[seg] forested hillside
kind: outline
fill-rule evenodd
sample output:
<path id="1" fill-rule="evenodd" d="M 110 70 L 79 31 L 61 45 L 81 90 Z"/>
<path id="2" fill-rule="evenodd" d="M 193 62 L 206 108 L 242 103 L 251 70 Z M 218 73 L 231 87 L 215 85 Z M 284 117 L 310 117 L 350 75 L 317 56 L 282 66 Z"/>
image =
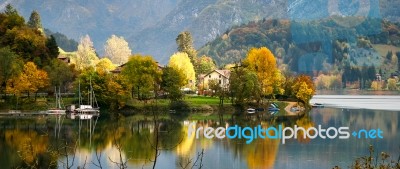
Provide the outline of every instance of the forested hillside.
<path id="1" fill-rule="evenodd" d="M 291 22 L 287 20 L 266 19 L 256 22 L 250 22 L 245 25 L 233 27 L 211 42 L 199 49 L 199 55 L 211 56 L 220 67 L 230 63 L 238 62 L 246 56 L 247 51 L 251 48 L 256 47 L 267 46 L 274 54 L 277 58 L 279 66 L 283 69 L 289 70 L 300 73 L 306 73 L 317 77 L 319 73 L 329 74 L 343 74 L 342 78 L 347 76 L 350 81 L 356 81 L 361 78 L 365 79 L 374 80 L 376 72 L 381 73 L 386 79 L 398 72 L 400 64 L 398 58 L 400 54 L 399 50 L 400 42 L 400 24 L 387 21 L 377 20 L 372 19 L 363 21 L 362 24 L 352 28 L 347 28 L 340 26 L 335 18 L 309 22 Z M 345 18 L 353 21 L 361 18 Z"/>

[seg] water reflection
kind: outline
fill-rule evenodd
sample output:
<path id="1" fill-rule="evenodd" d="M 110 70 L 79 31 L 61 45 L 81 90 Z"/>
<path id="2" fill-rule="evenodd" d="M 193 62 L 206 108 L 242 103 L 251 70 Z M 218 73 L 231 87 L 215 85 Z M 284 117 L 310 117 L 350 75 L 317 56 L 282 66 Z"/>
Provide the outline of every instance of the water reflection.
<path id="1" fill-rule="evenodd" d="M 25 167 L 31 165 L 37 165 L 41 168 L 61 168 L 66 165 L 76 167 L 85 165 L 86 168 L 98 168 L 98 159 L 103 168 L 116 168 L 115 162 L 126 161 L 129 168 L 151 168 L 153 164 L 157 135 L 160 154 L 157 158 L 156 168 L 179 168 L 183 164 L 193 165 L 198 152 L 204 149 L 204 157 L 203 162 L 204 168 L 316 168 L 331 168 L 336 165 L 344 167 L 349 166 L 355 157 L 366 155 L 368 144 L 373 144 L 377 151 L 386 151 L 391 154 L 398 155 L 400 135 L 399 112 L 357 109 L 359 110 L 329 108 L 314 109 L 304 117 L 285 121 L 250 119 L 242 117 L 236 117 L 226 120 L 206 120 L 194 121 L 188 118 L 181 120 L 173 118 L 167 118 L 160 120 L 155 124 L 153 120 L 134 116 L 120 119 L 91 121 L 80 121 L 57 118 L 16 119 L 10 118 L 0 119 L 0 151 L 4 154 L 0 160 L 0 165 L 5 168 Z M 320 125 L 327 127 L 349 126 L 351 130 L 357 130 L 363 128 L 379 128 L 384 131 L 384 139 L 371 140 L 351 138 L 347 140 L 312 139 L 308 138 L 288 139 L 286 144 L 282 144 L 280 139 L 255 139 L 250 144 L 246 144 L 245 139 L 208 139 L 202 138 L 196 139 L 194 135 L 187 137 L 188 125 L 195 121 L 196 127 L 214 127 L 234 125 L 254 127 L 260 125 L 264 128 L 281 125 L 285 127 L 292 127 L 296 125 L 306 129 Z"/>

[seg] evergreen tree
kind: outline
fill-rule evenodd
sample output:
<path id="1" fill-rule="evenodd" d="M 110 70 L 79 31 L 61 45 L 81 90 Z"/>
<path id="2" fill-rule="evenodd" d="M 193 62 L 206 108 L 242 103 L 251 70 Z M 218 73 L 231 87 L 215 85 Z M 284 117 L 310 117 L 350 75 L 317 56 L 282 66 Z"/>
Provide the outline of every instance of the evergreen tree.
<path id="1" fill-rule="evenodd" d="M 39 13 L 35 10 L 33 10 L 30 16 L 29 20 L 27 24 L 29 27 L 38 29 L 42 29 L 42 26 L 40 17 Z"/>
<path id="2" fill-rule="evenodd" d="M 10 4 L 7 4 L 6 9 L 5 7 L 5 12 L 4 13 L 8 15 L 18 15 L 18 13 L 16 9 Z"/>
<path id="3" fill-rule="evenodd" d="M 47 39 L 46 43 L 46 47 L 47 47 L 49 51 L 48 53 L 51 58 L 57 58 L 59 54 L 59 51 L 57 43 L 54 36 L 52 35 Z"/>
<path id="4" fill-rule="evenodd" d="M 193 45 L 193 41 L 191 33 L 187 31 L 183 31 L 185 32 L 181 32 L 176 39 L 176 42 L 178 46 L 178 51 L 181 52 L 187 53 L 192 63 L 195 67 L 196 69 L 197 61 L 197 52 L 194 47 Z"/>

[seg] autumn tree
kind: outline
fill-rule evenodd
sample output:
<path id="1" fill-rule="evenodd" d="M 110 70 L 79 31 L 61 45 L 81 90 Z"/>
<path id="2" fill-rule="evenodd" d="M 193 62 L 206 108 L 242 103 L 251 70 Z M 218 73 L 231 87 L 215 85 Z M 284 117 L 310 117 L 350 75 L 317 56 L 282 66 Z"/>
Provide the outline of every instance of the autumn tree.
<path id="1" fill-rule="evenodd" d="M 396 84 L 397 84 L 397 82 L 395 78 L 389 78 L 387 81 L 387 86 L 388 90 L 394 91 L 392 90 L 398 90 L 398 88 Z"/>
<path id="2" fill-rule="evenodd" d="M 14 52 L 13 53 L 9 47 L 4 47 L 6 48 L 0 48 L 0 92 L 3 93 L 6 86 L 7 81 L 12 78 L 19 75 L 19 74 L 23 68 L 23 63 Z"/>
<path id="3" fill-rule="evenodd" d="M 8 81 L 6 90 L 9 92 L 17 95 L 22 93 L 27 92 L 29 97 L 29 93 L 35 93 L 40 89 L 42 89 L 49 85 L 49 81 L 47 72 L 43 70 L 37 68 L 37 66 L 32 62 L 27 62 L 24 66 L 22 73 L 18 74 L 20 75 Z"/>
<path id="4" fill-rule="evenodd" d="M 123 36 L 119 37 L 115 35 L 112 35 L 106 42 L 105 47 L 104 45 L 106 55 L 114 64 L 121 65 L 127 62 L 129 57 L 131 54 L 131 50 L 129 47 L 128 42 L 122 37 Z"/>
<path id="5" fill-rule="evenodd" d="M 310 76 L 304 75 L 299 75 L 294 81 L 292 88 L 293 93 L 295 98 L 296 98 L 300 101 L 305 105 L 309 105 L 309 101 L 315 93 L 315 87 L 313 82 Z"/>
<path id="6" fill-rule="evenodd" d="M 78 49 L 76 54 L 76 58 L 74 58 L 74 61 L 78 70 L 81 70 L 88 67 L 94 67 L 97 63 L 99 59 L 96 54 L 95 49 L 93 45 L 93 43 L 90 38 L 89 35 L 85 35 L 84 37 L 81 37 L 80 42 L 78 46 Z"/>
<path id="7" fill-rule="evenodd" d="M 150 97 L 150 92 L 156 90 L 161 80 L 161 71 L 158 67 L 157 62 L 150 56 L 133 55 L 135 56 L 131 56 L 129 60 L 123 68 L 121 73 L 130 85 L 132 98 L 133 97 L 136 92 L 138 100 L 147 99 Z"/>
<path id="8" fill-rule="evenodd" d="M 22 58 L 25 62 L 32 61 L 37 65 L 41 67 L 49 63 L 51 59 L 49 55 L 48 50 L 46 46 L 46 39 L 39 31 L 26 27 L 22 27 L 8 30 L 2 39 L 2 43 L 9 45 L 12 50 Z"/>
<path id="9" fill-rule="evenodd" d="M 103 59 L 100 59 L 98 63 L 96 65 L 96 70 L 100 72 L 104 72 L 106 73 L 110 71 L 115 69 L 116 67 L 112 62 L 110 59 L 106 58 L 101 58 Z"/>
<path id="10" fill-rule="evenodd" d="M 197 52 L 194 47 L 193 44 L 193 39 L 191 33 L 188 31 L 184 31 L 179 34 L 176 39 L 176 42 L 178 46 L 178 52 L 182 52 L 187 53 L 188 57 L 189 57 L 192 64 L 195 65 L 196 65 L 197 56 Z"/>
<path id="11" fill-rule="evenodd" d="M 161 86 L 161 89 L 166 93 L 168 98 L 172 101 L 177 101 L 181 99 L 183 95 L 181 91 L 181 87 L 185 85 L 184 84 L 186 77 L 182 71 L 174 68 L 172 67 L 168 67 L 168 66 L 163 69 L 163 70 Z"/>
<path id="12" fill-rule="evenodd" d="M 211 71 L 216 69 L 216 66 L 214 62 L 211 57 L 209 57 L 204 55 L 199 58 L 198 59 L 197 64 L 198 62 L 198 69 L 197 73 L 199 74 L 203 74 L 211 72 Z"/>
<path id="13" fill-rule="evenodd" d="M 191 89 L 194 89 L 195 85 L 195 74 L 194 67 L 190 60 L 190 59 L 187 54 L 182 52 L 178 52 L 178 53 L 173 54 L 170 58 L 168 65 L 168 66 L 180 71 L 181 71 L 184 73 L 185 77 L 183 84 L 187 87 Z"/>
<path id="14" fill-rule="evenodd" d="M 379 81 L 373 81 L 371 84 L 371 89 L 374 90 L 381 90 L 382 88 L 382 83 Z"/>
<path id="15" fill-rule="evenodd" d="M 8 4 L 4 13 L 0 13 L 0 46 L 10 46 L 11 43 L 8 43 L 12 40 L 11 39 L 7 39 L 3 36 L 9 31 L 14 29 L 18 29 L 25 26 L 25 21 L 23 17 L 19 15 L 18 14 L 16 10 L 9 4 Z"/>
<path id="16" fill-rule="evenodd" d="M 251 71 L 253 71 L 256 73 L 261 86 L 263 96 L 264 95 L 270 95 L 274 96 L 276 94 L 283 94 L 283 89 L 281 88 L 282 78 L 280 73 L 277 68 L 276 61 L 275 57 L 269 49 L 265 47 L 259 48 L 252 48 L 248 53 L 243 63 L 243 65 Z"/>

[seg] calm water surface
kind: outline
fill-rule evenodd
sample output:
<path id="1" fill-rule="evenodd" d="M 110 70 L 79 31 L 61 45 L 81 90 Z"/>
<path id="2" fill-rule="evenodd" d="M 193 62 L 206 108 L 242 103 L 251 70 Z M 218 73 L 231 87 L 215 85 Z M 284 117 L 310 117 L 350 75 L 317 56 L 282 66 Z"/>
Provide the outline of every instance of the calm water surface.
<path id="1" fill-rule="evenodd" d="M 311 101 L 328 104 L 325 108 L 316 108 L 300 119 L 278 121 L 274 120 L 262 120 L 255 118 L 240 118 L 194 121 L 189 118 L 181 117 L 166 118 L 160 122 L 159 146 L 163 148 L 157 159 L 156 168 L 180 168 L 190 162 L 189 169 L 193 164 L 198 153 L 204 150 L 202 162 L 204 168 L 309 168 L 331 168 L 337 165 L 346 168 L 351 165 L 355 158 L 368 155 L 368 145 L 374 145 L 376 152 L 386 151 L 396 160 L 400 154 L 400 128 L 399 119 L 400 110 L 391 104 L 400 104 L 400 97 L 395 96 L 383 97 L 325 96 L 317 96 Z M 98 163 L 96 153 L 102 156 L 98 158 L 103 168 L 118 168 L 115 163 L 122 159 L 128 159 L 127 164 L 129 168 L 151 168 L 153 163 L 149 159 L 154 159 L 155 151 L 153 147 L 156 139 L 154 129 L 154 124 L 150 119 L 146 120 L 141 117 L 132 116 L 123 119 L 113 120 L 104 119 L 100 120 L 93 119 L 84 121 L 52 118 L 0 118 L 0 168 L 14 168 L 36 161 L 44 168 L 53 161 L 59 168 L 63 168 L 67 165 L 76 167 L 85 165 L 86 168 L 97 168 Z M 382 129 L 384 139 L 359 139 L 352 137 L 346 140 L 332 139 L 291 139 L 282 145 L 281 140 L 267 139 L 257 139 L 247 145 L 243 139 L 211 139 L 187 137 L 188 126 L 190 122 L 195 122 L 197 127 L 208 126 L 216 127 L 229 125 L 254 126 L 261 124 L 264 128 L 281 125 L 290 127 L 297 125 L 306 128 L 321 125 L 325 128 L 347 126 L 351 131 L 362 129 Z M 374 105 L 379 110 L 367 109 L 365 105 Z"/>

